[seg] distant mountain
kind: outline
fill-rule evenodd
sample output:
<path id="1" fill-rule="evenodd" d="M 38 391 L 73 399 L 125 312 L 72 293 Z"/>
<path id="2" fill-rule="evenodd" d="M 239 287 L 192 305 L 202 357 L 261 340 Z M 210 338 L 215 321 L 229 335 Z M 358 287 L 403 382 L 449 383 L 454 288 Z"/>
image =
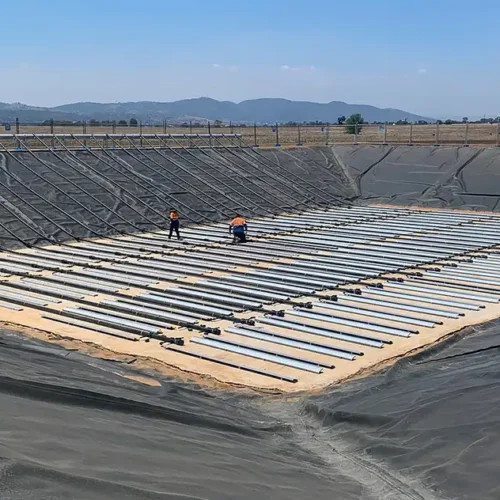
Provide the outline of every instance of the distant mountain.
<path id="1" fill-rule="evenodd" d="M 39 123 L 52 118 L 53 119 L 59 121 L 77 121 L 82 119 L 80 115 L 71 113 L 61 112 L 49 108 L 45 108 L 30 106 L 18 103 L 9 104 L 5 103 L 0 103 L 0 122 L 5 123 L 13 123 L 18 118 L 21 123 Z"/>
<path id="2" fill-rule="evenodd" d="M 108 120 L 118 120 L 135 118 L 146 123 L 187 121 L 191 119 L 243 123 L 263 123 L 310 122 L 314 121 L 335 122 L 339 116 L 348 116 L 354 113 L 361 113 L 365 121 L 394 122 L 401 120 L 416 121 L 420 120 L 433 121 L 432 119 L 395 109 L 388 108 L 383 109 L 368 105 L 348 104 L 337 100 L 325 104 L 302 101 L 293 101 L 277 98 L 269 98 L 249 100 L 238 103 L 227 101 L 219 101 L 206 97 L 172 102 L 150 102 L 102 103 L 83 102 L 48 108 L 33 107 L 20 104 L 0 104 L 0 121 L 11 120 L 17 116 L 23 121 L 43 121 L 49 119 L 74 121 L 95 119 L 99 121 Z"/>

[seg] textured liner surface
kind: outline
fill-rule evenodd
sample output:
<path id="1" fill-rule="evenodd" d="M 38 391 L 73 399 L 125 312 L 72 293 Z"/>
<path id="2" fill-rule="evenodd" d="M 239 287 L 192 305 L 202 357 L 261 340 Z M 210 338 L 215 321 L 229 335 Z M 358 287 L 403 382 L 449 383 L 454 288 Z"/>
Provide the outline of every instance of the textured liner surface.
<path id="1" fill-rule="evenodd" d="M 500 148 L 385 146 L 339 146 L 334 148 L 336 165 L 342 165 L 346 173 L 353 181 L 353 187 L 358 198 L 369 201 L 383 203 L 461 209 L 496 211 L 500 210 Z"/>
<path id="2" fill-rule="evenodd" d="M 184 223 L 227 220 L 237 212 L 247 215 L 263 215 L 337 204 L 371 202 L 480 210 L 500 210 L 500 148 L 376 146 L 345 146 L 260 150 L 241 149 L 183 150 L 77 151 L 0 153 L 0 244 L 8 248 L 22 247 L 21 239 L 30 244 L 47 244 L 51 237 L 63 242 L 71 239 L 157 229 L 165 226 L 168 209 L 173 206 L 181 211 Z"/>
<path id="3" fill-rule="evenodd" d="M 29 152 L 0 153 L 0 245 L 11 248 L 23 246 L 19 240 L 32 244 L 47 244 L 51 238 L 62 241 L 78 238 L 104 236 L 121 232 L 133 233 L 142 230 L 152 230 L 166 227 L 169 208 L 175 207 L 181 212 L 184 223 L 229 220 L 237 212 L 247 215 L 263 215 L 335 204 L 350 196 L 348 181 L 341 168 L 328 165 L 310 164 L 280 151 L 253 151 L 249 149 L 214 149 L 205 151 L 193 149 L 164 151 L 139 150 L 121 151 Z"/>

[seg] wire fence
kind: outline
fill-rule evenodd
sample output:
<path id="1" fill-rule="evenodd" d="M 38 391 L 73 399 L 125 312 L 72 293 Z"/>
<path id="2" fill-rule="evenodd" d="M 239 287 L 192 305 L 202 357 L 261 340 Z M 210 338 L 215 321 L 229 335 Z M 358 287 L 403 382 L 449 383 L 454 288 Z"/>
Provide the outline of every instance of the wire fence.
<path id="1" fill-rule="evenodd" d="M 82 122 L 62 125 L 52 121 L 41 123 L 22 123 L 17 119 L 14 124 L 4 125 L 4 134 L 121 134 L 125 135 L 184 134 L 239 134 L 243 145 L 267 147 L 282 146 L 353 144 L 397 144 L 420 145 L 457 145 L 500 146 L 500 123 L 464 123 L 447 125 L 443 124 L 380 124 L 382 125 L 366 124 L 356 126 L 342 125 L 249 125 L 230 125 L 216 126 L 210 123 L 204 124 L 193 123 L 174 125 L 168 123 L 158 124 L 137 123 L 132 126 L 120 122 L 104 123 Z"/>

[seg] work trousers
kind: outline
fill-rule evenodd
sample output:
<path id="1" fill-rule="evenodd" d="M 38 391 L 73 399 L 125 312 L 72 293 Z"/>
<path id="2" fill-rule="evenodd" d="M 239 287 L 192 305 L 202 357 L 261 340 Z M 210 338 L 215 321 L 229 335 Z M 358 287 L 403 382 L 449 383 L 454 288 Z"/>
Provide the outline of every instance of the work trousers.
<path id="1" fill-rule="evenodd" d="M 233 237 L 234 242 L 236 242 L 238 238 L 240 243 L 245 243 L 247 242 L 246 235 L 244 231 L 239 231 L 241 232 L 233 232 Z"/>
<path id="2" fill-rule="evenodd" d="M 180 235 L 179 230 L 180 225 L 179 220 L 171 220 L 170 222 L 169 235 L 169 239 L 171 239 L 174 230 L 177 236 L 177 239 L 180 239 Z"/>

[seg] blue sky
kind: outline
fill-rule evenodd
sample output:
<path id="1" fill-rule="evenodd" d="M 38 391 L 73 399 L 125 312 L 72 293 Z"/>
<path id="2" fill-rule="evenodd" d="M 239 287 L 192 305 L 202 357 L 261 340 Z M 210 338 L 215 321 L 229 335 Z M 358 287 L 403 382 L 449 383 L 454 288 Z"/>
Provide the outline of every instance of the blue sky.
<path id="1" fill-rule="evenodd" d="M 276 97 L 323 102 L 335 100 L 400 108 L 431 117 L 500 115 L 500 44 L 498 40 L 500 9 L 499 0 L 359 0 L 353 1 L 237 0 L 162 0 L 86 0 L 81 2 L 23 0 L 2 5 L 2 56 L 0 75 L 0 101 L 48 106 L 78 101 L 110 102 L 144 100 L 166 101 L 202 96 L 234 101 L 262 97 Z"/>

